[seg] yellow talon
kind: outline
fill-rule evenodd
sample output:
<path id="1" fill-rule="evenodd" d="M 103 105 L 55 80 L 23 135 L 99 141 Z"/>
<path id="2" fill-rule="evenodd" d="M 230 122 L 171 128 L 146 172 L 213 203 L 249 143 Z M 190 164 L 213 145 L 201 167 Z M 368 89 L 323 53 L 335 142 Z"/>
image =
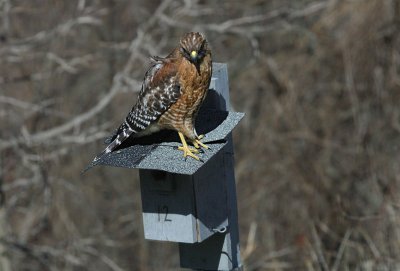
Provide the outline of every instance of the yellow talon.
<path id="1" fill-rule="evenodd" d="M 205 149 L 209 149 L 209 147 L 200 141 L 203 137 L 204 139 L 204 135 L 200 135 L 196 137 L 198 138 L 194 140 L 193 139 L 192 144 L 196 147 L 194 148 L 199 149 L 201 147 L 203 147 Z"/>
<path id="2" fill-rule="evenodd" d="M 188 149 L 193 153 L 199 153 L 199 150 L 198 150 L 194 148 L 192 148 L 188 146 Z M 185 151 L 185 150 L 183 146 L 180 146 L 179 145 L 178 150 Z"/>
<path id="3" fill-rule="evenodd" d="M 200 146 L 204 148 L 205 149 L 209 149 L 209 147 L 200 141 L 201 140 L 196 139 L 192 142 L 196 149 L 199 149 L 200 147 Z"/>
<path id="4" fill-rule="evenodd" d="M 178 132 L 180 138 L 183 146 L 177 148 L 183 151 L 183 155 L 186 159 L 186 156 L 189 156 L 197 160 L 200 160 L 199 157 L 192 153 L 191 147 L 190 149 L 187 144 L 183 134 L 180 132 Z"/>

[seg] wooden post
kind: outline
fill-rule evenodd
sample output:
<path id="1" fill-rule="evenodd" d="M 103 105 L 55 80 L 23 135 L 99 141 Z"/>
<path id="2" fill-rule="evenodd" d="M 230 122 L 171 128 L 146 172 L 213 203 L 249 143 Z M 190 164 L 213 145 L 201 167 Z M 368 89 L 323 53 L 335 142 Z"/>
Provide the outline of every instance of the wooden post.
<path id="1" fill-rule="evenodd" d="M 227 144 L 202 167 L 192 175 L 175 174 L 162 171 L 142 169 L 140 171 L 140 178 L 142 197 L 144 230 L 146 239 L 179 242 L 180 260 L 182 267 L 200 270 L 239 270 L 241 266 L 239 242 L 237 206 L 234 172 L 233 149 L 232 138 L 230 134 L 226 138 Z M 230 106 L 227 68 L 226 64 L 213 64 L 213 76 L 209 94 L 202 108 L 214 109 L 229 111 Z"/>

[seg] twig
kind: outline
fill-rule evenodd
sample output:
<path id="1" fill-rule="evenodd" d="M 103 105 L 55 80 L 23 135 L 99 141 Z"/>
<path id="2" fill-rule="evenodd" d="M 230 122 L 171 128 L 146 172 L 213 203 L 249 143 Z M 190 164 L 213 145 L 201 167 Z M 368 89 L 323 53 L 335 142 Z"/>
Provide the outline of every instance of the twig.
<path id="1" fill-rule="evenodd" d="M 8 34 L 10 30 L 10 18 L 11 4 L 10 0 L 2 0 L 0 3 L 0 8 L 2 5 L 3 9 L 2 12 L 3 24 L 3 28 L 5 32 L 5 34 Z"/>
<path id="2" fill-rule="evenodd" d="M 365 230 L 361 229 L 359 231 L 363 237 L 364 239 L 367 243 L 371 251 L 375 258 L 375 259 L 379 259 L 381 258 L 381 254 L 378 249 L 374 242 L 367 232 Z"/>
<path id="3" fill-rule="evenodd" d="M 314 224 L 312 224 L 311 227 L 311 231 L 314 242 L 315 247 L 315 251 L 318 258 L 318 261 L 323 271 L 329 271 L 329 268 L 325 258 L 323 254 L 323 249 L 322 244 L 317 232 Z"/>
<path id="4" fill-rule="evenodd" d="M 334 271 L 339 270 L 340 265 L 341 261 L 343 255 L 349 239 L 352 233 L 353 232 L 349 229 L 348 229 L 343 237 L 343 238 L 336 256 L 336 258 L 331 270 Z"/>
<path id="5" fill-rule="evenodd" d="M 11 271 L 11 266 L 10 261 L 5 253 L 7 250 L 4 244 L 5 243 L 0 242 L 0 270 L 3 271 Z M 7 219 L 5 217 L 6 213 L 4 209 L 0 207 L 0 240 L 2 240 L 6 235 L 7 237 L 6 226 L 6 221 Z"/>
<path id="6" fill-rule="evenodd" d="M 29 140 L 31 144 L 35 144 L 49 140 L 50 138 L 58 136 L 82 124 L 90 119 L 96 115 L 106 107 L 118 92 L 121 85 L 120 74 L 117 74 L 114 78 L 113 85 L 110 90 L 96 105 L 86 112 L 61 125 L 29 136 Z M 0 140 L 0 150 L 14 146 L 21 143 L 26 142 L 26 138 L 20 137 L 16 139 L 12 139 L 8 141 Z"/>
<path id="7" fill-rule="evenodd" d="M 256 248 L 255 240 L 257 228 L 257 223 L 253 222 L 252 222 L 250 226 L 249 232 L 248 234 L 246 246 L 242 254 L 243 258 L 243 261 L 245 261 L 253 252 Z"/>
<path id="8" fill-rule="evenodd" d="M 58 111 L 45 108 L 46 107 L 50 104 L 53 103 L 53 100 L 48 100 L 44 101 L 38 105 L 27 102 L 11 97 L 0 95 L 0 103 L 8 104 L 22 109 L 27 110 L 34 112 L 42 112 L 47 114 L 51 114 L 53 116 L 57 116 L 65 118 L 66 116 L 65 114 Z"/>
<path id="9" fill-rule="evenodd" d="M 86 247 L 81 249 L 86 252 L 88 252 L 87 253 L 100 258 L 111 270 L 116 271 L 124 271 L 124 269 L 123 269 L 116 264 L 112 259 L 101 253 L 95 249 L 91 247 Z"/>

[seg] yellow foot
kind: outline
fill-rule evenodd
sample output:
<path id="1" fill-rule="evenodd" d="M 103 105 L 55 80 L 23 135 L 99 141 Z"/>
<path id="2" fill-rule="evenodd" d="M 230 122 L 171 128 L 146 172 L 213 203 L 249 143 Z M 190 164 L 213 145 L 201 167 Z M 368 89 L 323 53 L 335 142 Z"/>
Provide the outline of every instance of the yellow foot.
<path id="1" fill-rule="evenodd" d="M 200 146 L 205 149 L 209 149 L 209 147 L 197 139 L 196 139 L 191 143 L 196 147 L 194 148 L 199 149 L 200 147 Z"/>
<path id="2" fill-rule="evenodd" d="M 188 146 L 189 151 L 191 151 L 193 153 L 199 153 L 199 150 L 198 150 L 194 148 L 192 148 Z M 179 146 L 178 149 L 178 150 L 185 151 L 184 147 L 183 146 Z"/>
<path id="3" fill-rule="evenodd" d="M 186 159 L 187 156 L 189 156 L 195 159 L 200 161 L 199 157 L 192 153 L 194 152 L 198 153 L 198 150 L 192 149 L 194 148 L 189 148 L 187 144 L 183 134 L 180 132 L 178 132 L 180 138 L 183 146 L 179 147 L 178 148 L 178 149 L 183 151 L 183 155 Z"/>
<path id="4" fill-rule="evenodd" d="M 196 147 L 194 148 L 199 149 L 200 147 L 200 146 L 205 149 L 209 149 L 209 147 L 200 141 L 203 137 L 204 139 L 204 135 L 200 135 L 199 137 L 198 135 L 198 138 L 192 141 L 192 144 Z"/>

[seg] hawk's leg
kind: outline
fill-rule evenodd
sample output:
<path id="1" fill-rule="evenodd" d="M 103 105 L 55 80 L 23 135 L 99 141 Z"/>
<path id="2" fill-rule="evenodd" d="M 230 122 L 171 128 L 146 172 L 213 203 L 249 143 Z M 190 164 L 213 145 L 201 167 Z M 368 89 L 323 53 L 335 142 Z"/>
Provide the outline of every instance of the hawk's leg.
<path id="1" fill-rule="evenodd" d="M 192 144 L 196 147 L 194 148 L 199 149 L 201 147 L 203 147 L 205 149 L 209 149 L 209 147 L 200 141 L 203 137 L 204 139 L 204 135 L 200 135 L 196 137 L 198 138 L 194 140 L 193 139 Z"/>
<path id="2" fill-rule="evenodd" d="M 193 152 L 198 153 L 199 151 L 195 149 L 191 148 L 189 148 L 186 142 L 184 135 L 180 132 L 178 132 L 180 138 L 183 146 L 179 147 L 178 148 L 178 149 L 183 151 L 184 152 L 183 155 L 184 157 L 189 156 L 197 160 L 200 160 L 199 157 L 194 154 L 193 153 Z"/>

